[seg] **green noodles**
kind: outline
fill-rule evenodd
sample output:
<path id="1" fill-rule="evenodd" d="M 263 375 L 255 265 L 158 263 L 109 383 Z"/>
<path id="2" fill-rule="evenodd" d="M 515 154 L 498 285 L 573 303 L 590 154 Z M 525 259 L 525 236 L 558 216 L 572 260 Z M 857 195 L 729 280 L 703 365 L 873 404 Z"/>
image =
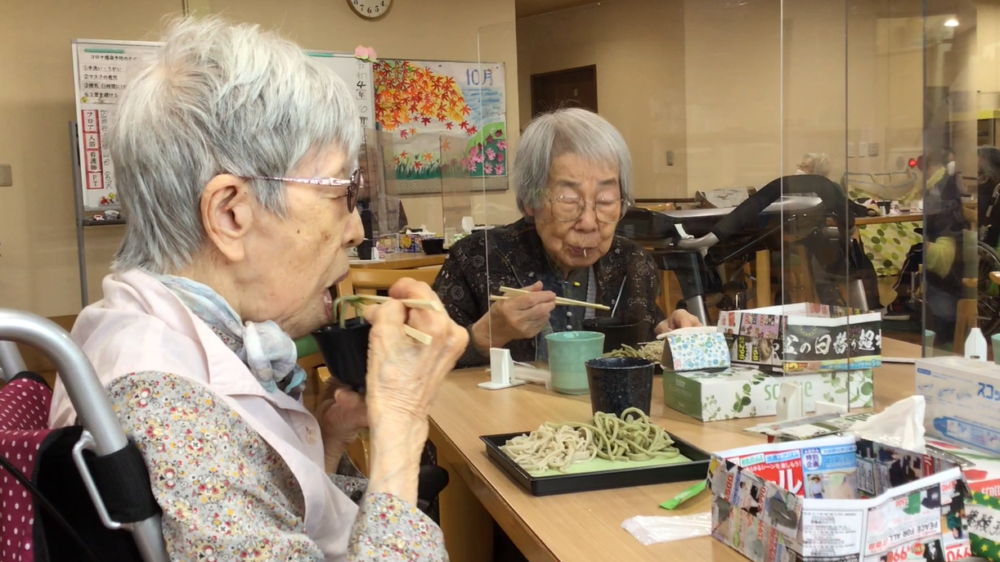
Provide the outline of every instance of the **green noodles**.
<path id="1" fill-rule="evenodd" d="M 656 341 L 639 345 L 638 349 L 632 347 L 627 344 L 623 344 L 621 348 L 612 351 L 604 354 L 604 357 L 623 358 L 642 358 L 650 360 L 657 364 L 661 361 L 663 353 L 663 341 Z"/>
<path id="2" fill-rule="evenodd" d="M 529 434 L 512 438 L 500 449 L 528 472 L 543 472 L 554 468 L 564 473 L 570 465 L 599 458 L 615 461 L 641 461 L 653 459 L 668 459 L 680 455 L 666 431 L 651 422 L 646 414 L 637 408 L 629 408 L 620 416 L 599 412 L 595 414 L 593 424 L 559 424 L 548 422 Z"/>

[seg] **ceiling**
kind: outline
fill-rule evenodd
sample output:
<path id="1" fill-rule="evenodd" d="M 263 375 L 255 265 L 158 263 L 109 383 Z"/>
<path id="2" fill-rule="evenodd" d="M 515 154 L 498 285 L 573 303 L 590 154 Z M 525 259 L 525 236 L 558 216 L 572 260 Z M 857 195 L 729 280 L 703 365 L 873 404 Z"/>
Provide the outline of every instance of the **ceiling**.
<path id="1" fill-rule="evenodd" d="M 595 0 L 515 0 L 515 12 L 518 19 L 561 10 L 577 7 L 598 2 Z"/>

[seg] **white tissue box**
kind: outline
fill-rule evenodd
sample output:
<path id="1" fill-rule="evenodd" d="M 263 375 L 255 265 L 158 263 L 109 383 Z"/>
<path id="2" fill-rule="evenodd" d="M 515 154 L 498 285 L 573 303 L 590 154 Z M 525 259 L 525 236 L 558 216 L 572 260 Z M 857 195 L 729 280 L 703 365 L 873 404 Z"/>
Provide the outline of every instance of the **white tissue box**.
<path id="1" fill-rule="evenodd" d="M 924 396 L 926 404 L 924 423 L 927 434 L 994 454 L 1000 454 L 1000 367 L 994 364 L 957 357 L 939 357 L 916 360 L 916 394 Z"/>
<path id="2" fill-rule="evenodd" d="M 782 382 L 795 382 L 803 386 L 804 408 L 807 413 L 815 412 L 817 400 L 853 408 L 866 408 L 872 406 L 872 371 L 838 372 L 796 375 L 770 375 L 753 368 L 735 366 L 721 371 L 711 372 L 704 371 L 680 372 L 663 371 L 663 385 L 664 405 L 703 422 L 776 415 L 778 390 Z"/>

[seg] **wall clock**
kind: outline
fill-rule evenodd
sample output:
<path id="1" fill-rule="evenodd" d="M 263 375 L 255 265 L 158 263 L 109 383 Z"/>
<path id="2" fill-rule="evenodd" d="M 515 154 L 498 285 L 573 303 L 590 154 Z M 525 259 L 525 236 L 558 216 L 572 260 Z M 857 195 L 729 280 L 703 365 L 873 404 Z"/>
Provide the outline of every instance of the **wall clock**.
<path id="1" fill-rule="evenodd" d="M 392 0 L 347 0 L 354 12 L 359 16 L 363 18 L 372 20 L 377 19 L 387 14 L 391 7 Z"/>

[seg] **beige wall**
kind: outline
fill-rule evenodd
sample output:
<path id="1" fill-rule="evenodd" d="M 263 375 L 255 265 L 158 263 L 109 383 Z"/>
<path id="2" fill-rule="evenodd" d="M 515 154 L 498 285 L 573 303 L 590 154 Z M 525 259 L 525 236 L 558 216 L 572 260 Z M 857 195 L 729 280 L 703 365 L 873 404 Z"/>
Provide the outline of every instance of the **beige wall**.
<path id="1" fill-rule="evenodd" d="M 805 152 L 825 152 L 832 158 L 832 177 L 837 178 L 845 171 L 882 172 L 896 169 L 897 158 L 918 156 L 922 148 L 923 59 L 921 19 L 887 19 L 885 15 L 910 9 L 915 0 L 798 0 L 733 2 L 729 0 L 618 0 L 517 21 L 522 124 L 530 115 L 530 75 L 597 63 L 599 111 L 623 131 L 633 153 L 638 197 L 679 197 L 699 190 L 741 186 L 759 186 L 783 174 L 793 173 Z M 878 157 L 858 156 L 861 143 L 878 143 Z M 676 150 L 677 167 L 665 168 L 665 150 Z M 848 142 L 857 156 L 848 159 Z"/>
<path id="2" fill-rule="evenodd" d="M 75 118 L 74 91 L 70 41 L 78 37 L 132 40 L 153 38 L 163 15 L 181 10 L 181 0 L 106 0 L 99 3 L 4 2 L 0 26 L 0 116 L 0 163 L 12 165 L 13 187 L 0 187 L 0 307 L 20 308 L 47 316 L 73 314 L 80 306 L 74 199 L 68 123 Z M 89 229 L 86 235 L 91 286 L 98 294 L 100 281 L 120 238 L 121 226 Z"/>
<path id="3" fill-rule="evenodd" d="M 685 45 L 685 82 L 687 105 L 688 190 L 691 194 L 698 190 L 761 185 L 780 174 L 781 112 L 781 2 L 738 2 L 686 0 L 684 4 Z"/>
<path id="4" fill-rule="evenodd" d="M 47 316 L 75 314 L 80 308 L 73 193 L 67 123 L 74 118 L 73 83 L 69 44 L 73 38 L 155 40 L 164 16 L 181 12 L 182 0 L 103 0 L 97 3 L 5 2 L 0 25 L 0 85 L 0 164 L 12 164 L 15 186 L 0 188 L 0 306 L 24 309 Z M 343 0 L 201 0 L 198 4 L 234 20 L 255 22 L 278 29 L 305 47 L 322 50 L 351 51 L 357 44 L 374 45 L 381 57 L 477 61 L 479 28 L 488 26 L 489 43 L 482 56 L 507 63 L 508 117 L 513 132 L 518 128 L 517 68 L 513 0 L 493 2 L 438 0 L 396 2 L 390 14 L 378 22 L 363 22 Z M 121 236 L 121 226 L 87 229 L 88 274 L 92 301 L 101 298 L 100 284 Z M 435 197 L 405 197 L 404 204 L 412 220 L 436 229 L 441 224 L 441 198 Z M 510 192 L 496 195 L 471 197 L 481 218 L 488 203 L 503 209 L 514 208 Z"/>
<path id="5" fill-rule="evenodd" d="M 980 64 L 978 74 L 978 90 L 984 92 L 1000 92 L 1000 59 L 997 55 L 1000 47 L 1000 3 L 993 0 L 981 0 L 977 3 L 977 47 Z"/>
<path id="6" fill-rule="evenodd" d="M 526 125 L 531 115 L 530 75 L 582 66 L 597 65 L 598 112 L 619 128 L 630 148 L 634 167 L 634 192 L 637 197 L 682 197 L 686 195 L 688 176 L 684 147 L 685 139 L 685 98 L 684 50 L 685 30 L 680 3 L 676 0 L 616 0 L 569 10 L 518 20 L 517 33 L 521 122 Z M 668 166 L 666 153 L 672 149 L 675 155 L 674 166 Z"/>

